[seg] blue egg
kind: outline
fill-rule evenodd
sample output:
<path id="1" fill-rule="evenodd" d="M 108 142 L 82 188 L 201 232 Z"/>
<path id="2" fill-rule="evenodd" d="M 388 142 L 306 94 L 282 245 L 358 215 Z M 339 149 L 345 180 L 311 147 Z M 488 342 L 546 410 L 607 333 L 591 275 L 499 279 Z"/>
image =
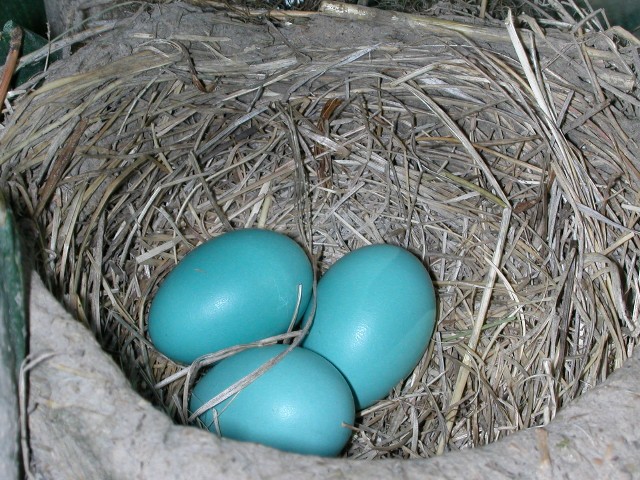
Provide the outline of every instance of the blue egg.
<path id="1" fill-rule="evenodd" d="M 337 369 L 322 357 L 308 350 L 296 347 L 280 361 L 258 378 L 235 395 L 215 406 L 218 421 L 214 423 L 214 413 L 210 409 L 198 417 L 209 430 L 231 439 L 259 443 L 285 451 L 323 456 L 334 456 L 340 453 L 350 437 L 350 430 L 342 424 L 353 425 L 355 413 L 354 400 L 349 386 Z M 198 380 L 191 394 L 189 408 L 192 413 L 213 397 L 285 350 L 286 346 L 272 345 L 243 351 L 221 361 Z"/>
<path id="2" fill-rule="evenodd" d="M 268 230 L 246 229 L 226 233 L 198 246 L 181 260 L 160 285 L 151 304 L 148 321 L 148 333 L 155 347 L 162 353 L 176 362 L 189 363 L 202 355 L 240 344 L 252 342 L 286 332 L 294 316 L 298 297 L 298 285 L 303 286 L 298 320 L 304 312 L 312 292 L 313 270 L 305 251 L 294 241 L 285 235 Z"/>
<path id="3" fill-rule="evenodd" d="M 317 284 L 317 307 L 312 325 L 302 345 L 326 358 L 340 370 L 352 388 L 358 409 L 364 408 L 387 396 L 392 388 L 411 373 L 425 352 L 434 328 L 436 312 L 436 300 L 433 284 L 427 271 L 419 259 L 405 249 L 390 245 L 371 245 L 349 253 L 332 265 Z"/>

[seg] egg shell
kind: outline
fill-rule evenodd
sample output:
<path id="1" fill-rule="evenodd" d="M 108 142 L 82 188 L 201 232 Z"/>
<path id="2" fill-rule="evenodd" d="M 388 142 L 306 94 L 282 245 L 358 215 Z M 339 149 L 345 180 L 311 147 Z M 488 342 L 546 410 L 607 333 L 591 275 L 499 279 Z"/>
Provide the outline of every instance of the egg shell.
<path id="1" fill-rule="evenodd" d="M 371 245 L 348 253 L 329 268 L 317 284 L 317 307 L 311 328 L 302 346 L 320 354 L 337 367 L 351 385 L 358 409 L 364 408 L 387 396 L 391 389 L 412 372 L 423 355 L 433 332 L 436 313 L 436 299 L 432 282 L 426 269 L 417 257 L 401 247 L 389 245 Z"/>
<path id="2" fill-rule="evenodd" d="M 313 274 L 310 262 L 304 251 L 295 241 L 280 233 L 258 229 L 245 229 L 226 233 L 202 244 L 185 256 L 167 276 L 159 287 L 151 304 L 148 321 L 148 333 L 155 347 L 165 355 L 176 362 L 189 363 L 202 355 L 240 344 L 252 342 L 286 332 L 293 317 L 298 299 L 298 285 L 303 285 L 298 320 L 303 315 L 312 292 Z"/>
<path id="3" fill-rule="evenodd" d="M 236 395 L 229 398 L 215 407 L 218 417 L 219 434 L 228 438 L 259 443 L 285 451 L 323 456 L 335 456 L 343 449 L 352 432 L 341 423 L 353 425 L 355 412 L 354 402 L 349 385 L 335 367 L 322 357 L 306 349 L 296 347 L 281 360 Z M 192 413 L 209 400 L 286 349 L 284 345 L 271 345 L 243 351 L 221 361 L 198 380 L 192 392 L 189 407 Z M 217 433 L 212 410 L 208 411 L 198 417 L 210 431 Z"/>

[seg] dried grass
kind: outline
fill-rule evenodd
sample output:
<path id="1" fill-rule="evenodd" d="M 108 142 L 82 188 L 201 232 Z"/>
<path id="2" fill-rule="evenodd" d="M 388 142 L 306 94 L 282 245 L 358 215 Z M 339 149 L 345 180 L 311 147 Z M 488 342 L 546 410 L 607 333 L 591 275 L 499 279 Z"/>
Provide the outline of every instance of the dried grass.
<path id="1" fill-rule="evenodd" d="M 529 16 L 531 32 L 490 28 L 496 38 L 470 38 L 469 27 L 457 23 L 456 30 L 403 15 L 397 20 L 435 33 L 416 44 L 346 46 L 341 49 L 276 42 L 258 52 L 235 49 L 233 39 L 199 37 L 149 38 L 137 51 L 103 67 L 51 81 L 16 102 L 1 138 L 2 188 L 38 223 L 42 268 L 56 290 L 118 360 L 135 387 L 178 419 L 186 417 L 182 408 L 186 371 L 159 355 L 146 338 L 146 313 L 156 288 L 178 260 L 198 244 L 225 231 L 259 225 L 291 235 L 315 258 L 319 274 L 346 252 L 369 243 L 390 243 L 405 246 L 425 261 L 435 281 L 439 302 L 438 326 L 428 350 L 411 376 L 386 399 L 360 413 L 346 455 L 353 458 L 424 457 L 443 451 L 486 444 L 512 432 L 548 422 L 562 406 L 603 380 L 631 354 L 639 338 L 638 228 L 639 197 L 637 56 L 628 39 L 586 23 L 575 35 L 554 31 L 545 36 Z M 392 17 L 374 11 L 380 29 Z"/>

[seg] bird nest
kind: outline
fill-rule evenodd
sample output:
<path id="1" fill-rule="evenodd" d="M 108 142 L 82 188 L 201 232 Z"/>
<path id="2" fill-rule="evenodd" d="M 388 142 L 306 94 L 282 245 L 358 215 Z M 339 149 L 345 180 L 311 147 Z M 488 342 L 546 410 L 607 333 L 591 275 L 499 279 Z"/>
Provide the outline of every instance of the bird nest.
<path id="1" fill-rule="evenodd" d="M 156 351 L 146 335 L 148 307 L 160 282 L 186 253 L 206 240 L 234 229 L 261 227 L 285 233 L 305 247 L 319 274 L 352 249 L 375 243 L 401 245 L 416 254 L 430 270 L 438 297 L 437 325 L 431 343 L 414 372 L 378 404 L 359 412 L 344 456 L 364 459 L 429 457 L 443 451 L 487 444 L 518 430 L 548 423 L 560 408 L 604 380 L 631 355 L 639 337 L 638 229 L 640 170 L 636 40 L 620 31 L 600 29 L 597 16 L 550 6 L 540 18 L 509 16 L 505 22 L 440 20 L 324 2 L 321 14 L 300 12 L 208 11 L 185 5 L 144 6 L 123 21 L 99 25 L 102 35 L 51 68 L 44 83 L 33 83 L 9 105 L 0 139 L 1 186 L 24 217 L 32 219 L 38 266 L 52 289 L 113 355 L 135 388 L 179 422 L 184 418 L 185 366 L 172 363 Z"/>

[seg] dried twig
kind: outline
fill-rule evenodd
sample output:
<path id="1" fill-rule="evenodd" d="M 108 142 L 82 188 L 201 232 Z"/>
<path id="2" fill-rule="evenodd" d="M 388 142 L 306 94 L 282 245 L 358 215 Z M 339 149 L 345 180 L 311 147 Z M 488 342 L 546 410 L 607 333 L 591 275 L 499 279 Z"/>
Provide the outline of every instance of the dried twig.
<path id="1" fill-rule="evenodd" d="M 23 35 L 21 27 L 16 27 L 11 30 L 10 37 L 9 48 L 0 79 L 0 105 L 3 105 L 9 89 L 11 80 L 16 69 L 22 43 L 22 37 Z"/>

